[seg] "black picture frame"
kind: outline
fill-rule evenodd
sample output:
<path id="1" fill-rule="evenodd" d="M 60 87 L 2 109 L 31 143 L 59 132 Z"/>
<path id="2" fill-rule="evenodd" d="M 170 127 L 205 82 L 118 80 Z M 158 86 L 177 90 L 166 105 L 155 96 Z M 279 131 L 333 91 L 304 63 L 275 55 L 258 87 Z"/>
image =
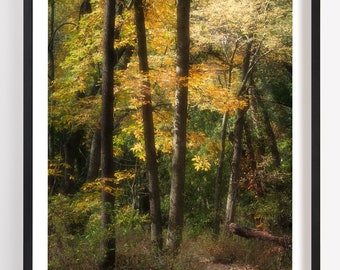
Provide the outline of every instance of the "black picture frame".
<path id="1" fill-rule="evenodd" d="M 24 196 L 23 215 L 24 213 L 23 237 L 23 264 L 25 270 L 29 270 L 33 269 L 33 216 L 33 175 L 32 171 L 33 165 L 33 102 L 33 10 L 33 0 L 25 0 L 24 2 L 24 50 L 23 54 L 24 58 L 24 87 L 23 91 L 24 99 L 24 113 L 23 117 L 24 121 L 24 147 L 23 151 L 24 155 L 23 170 L 24 179 L 23 180 Z M 316 270 L 320 269 L 320 0 L 312 0 L 312 71 L 312 109 L 311 113 L 312 119 L 312 143 L 311 147 L 312 151 L 311 161 L 312 175 L 311 183 L 312 187 L 312 202 L 311 200 L 312 216 L 311 222 L 312 228 L 312 233 L 311 237 L 312 241 L 311 251 L 312 265 L 312 270 Z"/>
<path id="2" fill-rule="evenodd" d="M 312 270 L 319 270 L 321 266 L 320 263 L 320 0 L 312 0 L 312 20 L 311 24 L 312 28 L 312 39 L 311 43 L 312 49 L 312 68 L 311 72 L 312 78 L 312 109 L 311 113 L 312 121 L 312 128 L 311 132 L 312 140 L 311 151 L 312 155 L 311 157 L 312 179 L 311 187 L 312 191 L 311 198 L 312 198 L 311 205 L 312 212 L 311 229 L 312 234 L 311 237 L 311 260 Z"/>
<path id="3" fill-rule="evenodd" d="M 24 32 L 24 50 L 23 54 L 24 62 L 24 88 L 23 92 L 24 100 L 24 113 L 23 117 L 24 123 L 24 146 L 23 153 L 24 157 L 23 168 L 24 179 L 23 184 L 23 203 L 24 201 L 23 209 L 24 213 L 23 238 L 23 264 L 25 270 L 31 270 L 33 266 L 33 189 L 33 114 L 33 16 L 33 5 L 32 0 L 24 0 L 24 16 L 23 20 L 24 24 L 23 26 Z"/>

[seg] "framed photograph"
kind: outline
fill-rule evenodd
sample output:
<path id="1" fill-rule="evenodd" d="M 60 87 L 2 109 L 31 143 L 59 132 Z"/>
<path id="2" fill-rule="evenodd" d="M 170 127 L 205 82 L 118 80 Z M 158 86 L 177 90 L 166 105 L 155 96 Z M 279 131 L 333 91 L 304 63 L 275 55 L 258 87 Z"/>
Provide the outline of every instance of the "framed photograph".
<path id="1" fill-rule="evenodd" d="M 4 124 L 14 134 L 23 134 L 16 138 L 18 151 L 6 150 L 1 159 L 23 160 L 23 172 L 8 166 L 4 178 L 24 179 L 23 185 L 7 187 L 3 205 L 19 205 L 6 213 L 20 212 L 24 214 L 8 218 L 4 232 L 16 224 L 17 240 L 11 252 L 23 245 L 22 261 L 4 258 L 8 269 L 114 269 L 159 269 L 256 269 L 320 269 L 320 5 L 319 1 L 289 1 L 284 3 L 273 1 L 191 1 L 190 18 L 184 1 L 163 4 L 158 1 L 104 1 L 100 0 L 68 1 L 25 1 L 12 8 L 25 14 L 12 39 L 23 41 L 17 49 L 24 55 L 3 53 L 9 62 L 21 63 L 24 68 L 22 80 L 17 79 L 13 70 L 7 86 L 17 90 L 24 108 L 11 111 L 15 103 L 4 102 L 4 115 L 18 115 L 20 120 Z M 187 93 L 189 98 L 184 120 L 175 117 L 179 115 L 180 93 Z M 175 160 L 184 151 L 178 148 L 182 126 L 177 123 L 185 123 L 184 163 Z M 102 139 L 96 171 L 92 176 L 90 170 L 95 158 L 96 136 Z M 108 114 L 113 119 L 104 121 L 105 97 L 115 93 Z M 151 111 L 153 130 L 148 134 L 146 120 Z M 105 152 L 108 148 L 110 154 L 108 160 L 113 166 L 106 171 Z M 158 180 L 152 183 L 153 167 L 156 163 Z M 186 21 L 190 23 L 190 38 L 185 35 Z M 185 40 L 191 41 L 187 56 L 180 54 L 186 51 Z M 175 190 L 176 183 L 181 186 L 185 177 L 184 190 Z M 103 131 L 108 123 L 109 141 Z M 227 14 L 220 11 L 228 6 L 232 7 Z M 3 237 L 13 239 L 13 235 L 5 233 Z M 158 191 L 158 207 L 154 199 Z M 185 163 L 185 169 L 175 170 Z M 182 71 L 189 67 L 189 75 Z M 182 172 L 184 176 L 175 178 Z"/>

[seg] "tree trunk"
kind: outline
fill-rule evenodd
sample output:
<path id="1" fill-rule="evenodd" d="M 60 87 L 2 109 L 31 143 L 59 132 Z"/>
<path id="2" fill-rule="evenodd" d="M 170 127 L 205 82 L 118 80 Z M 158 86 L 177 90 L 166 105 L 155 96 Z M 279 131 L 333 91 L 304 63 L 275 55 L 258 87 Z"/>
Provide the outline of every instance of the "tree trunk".
<path id="1" fill-rule="evenodd" d="M 174 132 L 173 145 L 172 170 L 170 198 L 169 221 L 167 239 L 167 246 L 173 254 L 177 253 L 179 247 L 182 240 L 183 214 L 183 197 L 185 178 L 186 137 L 187 119 L 188 87 L 189 61 L 189 49 L 190 37 L 189 30 L 190 0 L 177 0 L 177 61 L 176 72 L 177 82 L 175 98 Z"/>
<path id="2" fill-rule="evenodd" d="M 104 26 L 103 49 L 103 60 L 102 83 L 102 100 L 101 123 L 101 175 L 104 186 L 102 189 L 102 209 L 101 218 L 102 226 L 105 232 L 105 238 L 102 243 L 102 247 L 104 254 L 104 258 L 100 266 L 101 269 L 115 269 L 115 250 L 116 248 L 114 226 L 114 206 L 115 198 L 113 192 L 113 176 L 114 172 L 113 161 L 113 144 L 112 140 L 113 130 L 113 104 L 114 100 L 113 89 L 114 82 L 113 77 L 113 72 L 114 66 L 113 62 L 114 52 L 114 31 L 115 9 L 115 0 L 106 0 L 105 3 Z"/>
<path id="3" fill-rule="evenodd" d="M 142 77 L 141 93 L 143 126 L 144 130 L 145 149 L 146 157 L 146 167 L 149 190 L 150 213 L 151 225 L 151 240 L 158 249 L 162 249 L 162 232 L 161 219 L 160 196 L 159 191 L 158 168 L 155 144 L 154 127 L 152 111 L 153 110 L 152 106 L 150 82 L 149 77 L 149 71 L 147 51 L 144 10 L 142 0 L 135 0 L 135 20 L 137 36 L 139 67 Z"/>
<path id="4" fill-rule="evenodd" d="M 276 137 L 272 128 L 272 126 L 270 122 L 270 118 L 267 110 L 262 102 L 259 98 L 256 93 L 255 94 L 259 105 L 260 105 L 263 117 L 265 129 L 268 139 L 271 152 L 273 159 L 273 163 L 275 167 L 279 167 L 281 163 L 281 160 L 279 151 L 277 146 Z M 256 92 L 256 89 L 253 91 Z"/>
<path id="5" fill-rule="evenodd" d="M 234 221 L 235 213 L 236 200 L 239 187 L 239 182 L 241 177 L 240 166 L 241 162 L 242 146 L 242 138 L 244 126 L 245 110 L 237 109 L 237 119 L 235 124 L 233 140 L 233 154 L 231 166 L 231 171 L 227 199 L 226 210 L 226 214 L 225 225 L 227 226 Z"/>
<path id="6" fill-rule="evenodd" d="M 219 235 L 220 217 L 220 188 L 222 180 L 223 174 L 223 170 L 225 154 L 225 147 L 227 132 L 227 128 L 228 112 L 224 113 L 222 122 L 221 143 L 221 151 L 219 157 L 219 164 L 216 178 L 215 182 L 214 205 L 214 226 L 213 231 L 215 235 Z M 236 40 L 234 49 L 229 59 L 228 60 L 227 48 L 225 43 L 223 48 L 226 58 L 226 62 L 229 66 L 228 73 L 228 82 L 225 75 L 225 85 L 227 89 L 230 89 L 232 80 L 232 73 L 234 66 L 234 58 L 239 44 Z M 220 82 L 222 88 L 224 84 Z"/>
<path id="7" fill-rule="evenodd" d="M 64 169 L 64 178 L 63 193 L 66 194 L 73 194 L 74 188 L 74 165 L 75 155 L 73 147 L 73 145 L 70 141 L 68 141 L 63 144 L 64 159 L 65 164 Z"/>
<path id="8" fill-rule="evenodd" d="M 94 180 L 99 177 L 98 176 L 100 165 L 101 145 L 101 133 L 100 129 L 96 129 L 93 135 L 90 152 L 88 170 L 86 180 L 88 183 Z"/>
<path id="9" fill-rule="evenodd" d="M 248 153 L 247 154 L 248 159 L 250 164 L 250 168 L 254 173 L 255 171 L 257 166 L 256 161 L 254 149 L 253 147 L 252 136 L 250 128 L 246 120 L 244 122 L 244 129 L 246 141 Z"/>
<path id="10" fill-rule="evenodd" d="M 226 211 L 225 226 L 227 227 L 230 223 L 234 222 L 237 195 L 239 187 L 239 183 L 241 176 L 240 167 L 241 163 L 242 145 L 242 141 L 243 133 L 245 118 L 245 114 L 248 108 L 246 108 L 237 110 L 237 118 L 235 123 L 233 141 L 233 154 L 231 166 L 231 172 L 229 182 L 229 187 L 228 191 L 226 207 Z M 250 61 L 251 55 L 252 41 L 247 44 L 246 50 L 243 61 L 242 74 L 242 86 L 239 91 L 238 96 L 242 95 L 245 91 L 248 78 L 250 74 Z"/>
<path id="11" fill-rule="evenodd" d="M 225 154 L 225 147 L 227 131 L 227 121 L 228 115 L 226 112 L 223 116 L 222 124 L 221 143 L 221 151 L 219 155 L 219 162 L 217 174 L 215 182 L 214 203 L 214 226 L 213 230 L 214 234 L 218 235 L 219 233 L 220 219 L 220 196 L 221 196 L 220 192 L 223 173 L 224 160 Z"/>
<path id="12" fill-rule="evenodd" d="M 292 240 L 290 236 L 275 235 L 266 231 L 264 231 L 252 228 L 245 227 L 241 227 L 240 225 L 233 223 L 232 222 L 229 226 L 229 231 L 232 233 L 242 237 L 249 238 L 258 239 L 260 240 L 273 242 L 278 244 L 286 248 L 292 248 Z"/>
<path id="13" fill-rule="evenodd" d="M 252 123 L 253 124 L 256 136 L 256 143 L 257 163 L 261 163 L 263 158 L 262 158 L 265 154 L 265 139 L 263 133 L 263 131 L 259 125 L 260 120 L 258 114 L 258 102 L 254 93 L 255 81 L 254 83 L 253 75 L 252 77 L 251 75 L 250 80 L 251 87 L 249 87 L 248 92 L 250 98 L 249 100 L 250 116 Z"/>
<path id="14" fill-rule="evenodd" d="M 247 121 L 245 121 L 244 125 L 244 129 L 246 140 L 247 147 L 248 151 L 247 157 L 249 164 L 250 170 L 252 173 L 253 180 L 252 185 L 253 185 L 252 190 L 256 192 L 257 196 L 262 197 L 263 197 L 263 190 L 261 180 L 258 175 L 257 170 L 257 165 L 254 148 L 253 145 L 253 141 L 251 131 Z"/>
<path id="15" fill-rule="evenodd" d="M 55 78 L 55 66 L 54 47 L 54 43 L 53 34 L 55 30 L 54 22 L 55 18 L 55 0 L 50 1 L 49 28 L 50 37 L 49 35 L 48 53 L 48 60 L 49 58 L 48 69 L 49 72 L 48 77 L 49 80 L 48 85 L 48 98 L 53 92 L 53 82 Z M 55 157 L 54 143 L 55 133 L 53 125 L 49 122 L 48 129 L 48 160 L 53 161 Z M 56 176 L 48 176 L 48 184 L 50 188 L 50 194 L 53 194 L 55 186 L 57 180 Z M 52 109 L 52 105 L 50 101 L 48 105 L 48 110 Z M 49 115 L 52 112 L 48 111 Z"/>
<path id="16" fill-rule="evenodd" d="M 255 86 L 255 83 L 251 75 L 251 82 L 253 86 L 248 93 L 253 97 L 251 98 L 254 109 L 256 111 L 258 106 L 260 107 L 262 114 L 263 118 L 263 122 L 268 140 L 270 148 L 271 153 L 273 158 L 273 163 L 275 167 L 276 167 L 280 166 L 281 162 L 280 154 L 277 146 L 276 137 L 275 135 L 271 124 L 269 115 L 267 110 L 259 96 L 259 95 Z M 256 122 L 256 119 L 254 119 L 254 122 Z"/>
<path id="17" fill-rule="evenodd" d="M 82 135 L 83 137 L 83 132 L 82 130 L 78 130 L 78 131 L 72 133 L 68 135 L 68 137 L 64 143 L 63 146 L 64 161 L 66 164 L 64 167 L 64 181 L 63 190 L 64 194 L 74 194 L 76 191 L 76 184 L 75 179 L 79 180 L 77 176 L 76 178 L 75 171 L 75 163 L 77 155 L 81 143 Z"/>

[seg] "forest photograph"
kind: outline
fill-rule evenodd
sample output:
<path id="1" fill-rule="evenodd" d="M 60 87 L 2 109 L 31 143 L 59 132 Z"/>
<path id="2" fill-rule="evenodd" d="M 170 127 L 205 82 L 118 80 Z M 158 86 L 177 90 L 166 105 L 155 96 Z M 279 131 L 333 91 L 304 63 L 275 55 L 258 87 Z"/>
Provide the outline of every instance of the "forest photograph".
<path id="1" fill-rule="evenodd" d="M 155 270 L 233 270 L 292 270 L 292 94 L 292 0 L 48 0 L 48 84 L 48 203 L 48 269 L 75 270 L 108 269 Z"/>

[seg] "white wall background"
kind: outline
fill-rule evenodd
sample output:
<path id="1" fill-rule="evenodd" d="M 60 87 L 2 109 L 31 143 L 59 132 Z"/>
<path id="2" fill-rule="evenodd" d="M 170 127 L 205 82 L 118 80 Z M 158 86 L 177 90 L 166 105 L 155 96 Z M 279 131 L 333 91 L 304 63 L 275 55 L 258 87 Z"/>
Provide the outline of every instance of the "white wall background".
<path id="1" fill-rule="evenodd" d="M 23 48 L 22 43 L 22 26 L 23 22 L 22 15 L 23 10 L 22 1 L 16 0 L 6 0 L 1 2 L 2 6 L 0 10 L 0 114 L 0 269 L 22 269 L 23 221 L 23 187 L 22 183 L 23 177 L 22 171 L 23 161 L 23 156 L 22 152 L 23 146 L 23 122 L 22 118 L 23 112 L 23 98 L 22 94 L 23 84 L 22 71 L 23 59 L 22 52 Z"/>
<path id="2" fill-rule="evenodd" d="M 338 53 L 340 46 L 340 38 L 339 34 L 340 20 L 340 2 L 329 0 L 322 0 L 321 3 L 321 270 L 334 270 L 339 269 L 339 250 L 340 236 L 339 231 L 340 217 L 340 213 L 339 209 L 340 205 L 340 176 L 339 172 L 340 168 L 340 138 L 339 134 L 340 130 L 340 102 L 340 85 L 338 81 L 340 77 L 340 54 Z"/>

